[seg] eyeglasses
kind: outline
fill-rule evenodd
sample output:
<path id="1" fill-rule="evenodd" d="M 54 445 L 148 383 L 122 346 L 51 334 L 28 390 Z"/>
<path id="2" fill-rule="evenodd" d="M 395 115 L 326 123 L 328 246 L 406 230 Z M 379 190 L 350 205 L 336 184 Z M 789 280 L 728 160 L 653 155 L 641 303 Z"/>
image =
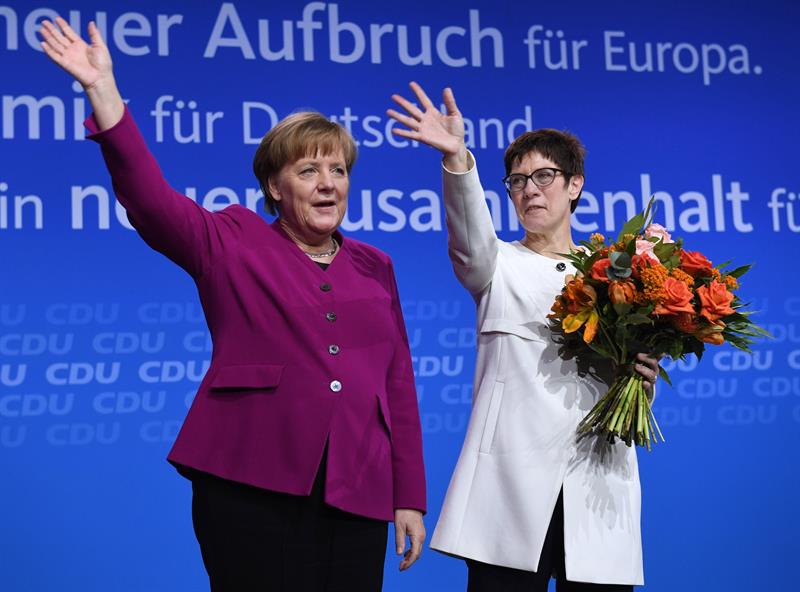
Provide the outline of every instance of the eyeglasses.
<path id="1" fill-rule="evenodd" d="M 508 192 L 520 192 L 525 188 L 529 179 L 539 188 L 546 187 L 553 183 L 558 173 L 566 174 L 566 172 L 558 168 L 545 167 L 537 170 L 528 175 L 517 173 L 511 174 L 504 178 L 503 182 Z"/>

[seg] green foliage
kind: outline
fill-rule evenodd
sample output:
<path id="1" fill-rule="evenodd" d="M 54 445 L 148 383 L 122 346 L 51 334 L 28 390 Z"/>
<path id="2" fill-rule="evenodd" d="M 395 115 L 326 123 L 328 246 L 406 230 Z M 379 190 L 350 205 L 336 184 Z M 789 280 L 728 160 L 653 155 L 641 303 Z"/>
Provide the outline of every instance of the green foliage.
<path id="1" fill-rule="evenodd" d="M 618 304 L 614 304 L 613 307 L 614 310 L 618 316 L 618 317 L 622 317 L 626 315 L 632 309 L 632 305 L 624 303 L 620 303 Z"/>
<path id="2" fill-rule="evenodd" d="M 738 267 L 732 271 L 726 274 L 729 276 L 736 278 L 739 278 L 752 268 L 752 264 L 749 264 Z"/>
<path id="3" fill-rule="evenodd" d="M 653 251 L 658 258 L 663 262 L 671 259 L 676 252 L 676 248 L 677 248 L 675 243 L 660 243 L 655 245 Z"/>
<path id="4" fill-rule="evenodd" d="M 628 314 L 619 321 L 623 325 L 653 325 L 654 323 L 653 319 L 649 316 L 637 313 Z"/>
<path id="5" fill-rule="evenodd" d="M 743 310 L 747 306 L 735 293 L 730 303 L 733 312 L 715 322 L 709 318 L 714 310 L 703 310 L 697 291 L 701 286 L 710 284 L 722 275 L 739 279 L 752 265 L 743 265 L 725 274 L 729 260 L 695 280 L 689 288 L 693 293 L 689 305 L 695 312 L 685 309 L 678 316 L 662 310 L 663 301 L 641 302 L 654 296 L 645 289 L 644 281 L 631 267 L 640 233 L 651 222 L 654 203 L 652 199 L 646 209 L 624 224 L 618 236 L 614 250 L 604 241 L 580 241 L 584 248 L 564 255 L 576 268 L 585 285 L 594 287 L 597 298 L 593 305 L 598 319 L 597 332 L 591 343 L 584 343 L 585 326 L 569 335 L 562 330 L 562 319 L 551 318 L 551 326 L 563 351 L 597 367 L 605 362 L 614 365 L 617 377 L 609 390 L 582 421 L 578 431 L 605 435 L 612 441 L 617 437 L 628 444 L 649 445 L 660 432 L 644 395 L 641 380 L 632 369 L 631 365 L 638 351 L 670 356 L 674 361 L 694 354 L 700 361 L 708 345 L 701 339 L 719 338 L 737 348 L 747 352 L 756 340 L 772 336 L 751 319 L 752 311 Z M 680 238 L 673 243 L 664 243 L 656 238 L 649 238 L 654 254 L 669 271 L 680 267 L 683 242 Z M 563 310 L 571 310 L 588 315 L 592 305 L 585 294 L 563 304 Z M 611 303 L 607 280 L 624 280 L 624 284 L 616 287 L 633 303 Z M 605 268 L 606 278 L 594 279 L 589 275 L 596 262 L 607 257 L 610 264 Z M 671 385 L 668 374 L 659 365 L 659 376 Z M 689 295 L 682 296 L 673 289 L 671 296 L 685 302 Z M 647 285 L 658 295 L 659 286 Z M 651 278 L 659 278 L 661 274 L 650 274 Z"/>
<path id="6" fill-rule="evenodd" d="M 626 222 L 621 229 L 616 242 L 623 242 L 625 234 L 639 235 L 646 224 L 650 217 L 650 212 L 654 201 L 652 197 L 645 211 L 638 214 Z"/>

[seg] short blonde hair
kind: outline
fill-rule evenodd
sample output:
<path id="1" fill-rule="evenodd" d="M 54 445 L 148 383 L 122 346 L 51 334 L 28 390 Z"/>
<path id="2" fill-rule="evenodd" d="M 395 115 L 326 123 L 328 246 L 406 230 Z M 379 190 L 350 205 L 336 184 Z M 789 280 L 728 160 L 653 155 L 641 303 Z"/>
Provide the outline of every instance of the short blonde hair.
<path id="1" fill-rule="evenodd" d="M 253 170 L 265 197 L 265 207 L 269 213 L 274 215 L 278 212 L 277 203 L 269 191 L 269 179 L 280 171 L 286 164 L 305 157 L 313 157 L 317 155 L 329 155 L 341 150 L 343 154 L 348 175 L 350 173 L 357 157 L 357 148 L 355 142 L 347 130 L 339 124 L 330 121 L 319 112 L 306 111 L 295 113 L 284 118 L 262 138 L 253 160 Z"/>

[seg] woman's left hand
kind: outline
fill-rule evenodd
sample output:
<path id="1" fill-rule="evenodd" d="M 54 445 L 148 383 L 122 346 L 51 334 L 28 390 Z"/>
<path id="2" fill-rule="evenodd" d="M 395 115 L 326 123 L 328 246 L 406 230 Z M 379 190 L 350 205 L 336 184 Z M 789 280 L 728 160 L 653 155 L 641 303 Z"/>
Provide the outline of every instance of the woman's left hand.
<path id="1" fill-rule="evenodd" d="M 421 512 L 417 510 L 407 509 L 396 509 L 394 512 L 394 519 L 396 546 L 396 551 L 398 555 L 403 555 L 405 550 L 404 556 L 399 565 L 400 572 L 408 569 L 419 557 L 422 552 L 424 541 L 426 537 L 426 533 Z M 406 535 L 410 541 L 410 548 L 406 551 Z"/>
<path id="2" fill-rule="evenodd" d="M 652 390 L 657 378 L 659 374 L 659 358 L 651 354 L 638 353 L 634 365 L 635 370 L 643 379 L 643 386 L 650 397 L 652 397 Z"/>

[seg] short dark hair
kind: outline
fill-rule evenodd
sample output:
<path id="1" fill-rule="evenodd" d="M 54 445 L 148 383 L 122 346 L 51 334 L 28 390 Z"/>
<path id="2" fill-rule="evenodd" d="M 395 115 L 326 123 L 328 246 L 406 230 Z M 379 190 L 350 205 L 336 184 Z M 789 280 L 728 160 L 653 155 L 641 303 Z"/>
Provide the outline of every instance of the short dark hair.
<path id="1" fill-rule="evenodd" d="M 304 157 L 311 157 L 331 154 L 341 149 L 349 175 L 357 157 L 357 147 L 352 137 L 344 127 L 329 120 L 320 113 L 312 111 L 301 111 L 288 116 L 282 120 L 263 137 L 254 156 L 253 170 L 265 198 L 265 207 L 270 214 L 277 214 L 277 203 L 269 191 L 269 178 L 276 174 L 287 164 Z"/>
<path id="2" fill-rule="evenodd" d="M 566 131 L 545 128 L 526 132 L 515 139 L 507 148 L 504 156 L 505 174 L 509 175 L 514 165 L 528 154 L 534 152 L 539 154 L 555 163 L 564 173 L 565 183 L 568 183 L 573 176 L 585 177 L 584 168 L 585 147 L 576 136 Z M 582 194 L 582 189 L 577 199 L 572 201 L 570 207 L 571 212 L 575 210 Z"/>

